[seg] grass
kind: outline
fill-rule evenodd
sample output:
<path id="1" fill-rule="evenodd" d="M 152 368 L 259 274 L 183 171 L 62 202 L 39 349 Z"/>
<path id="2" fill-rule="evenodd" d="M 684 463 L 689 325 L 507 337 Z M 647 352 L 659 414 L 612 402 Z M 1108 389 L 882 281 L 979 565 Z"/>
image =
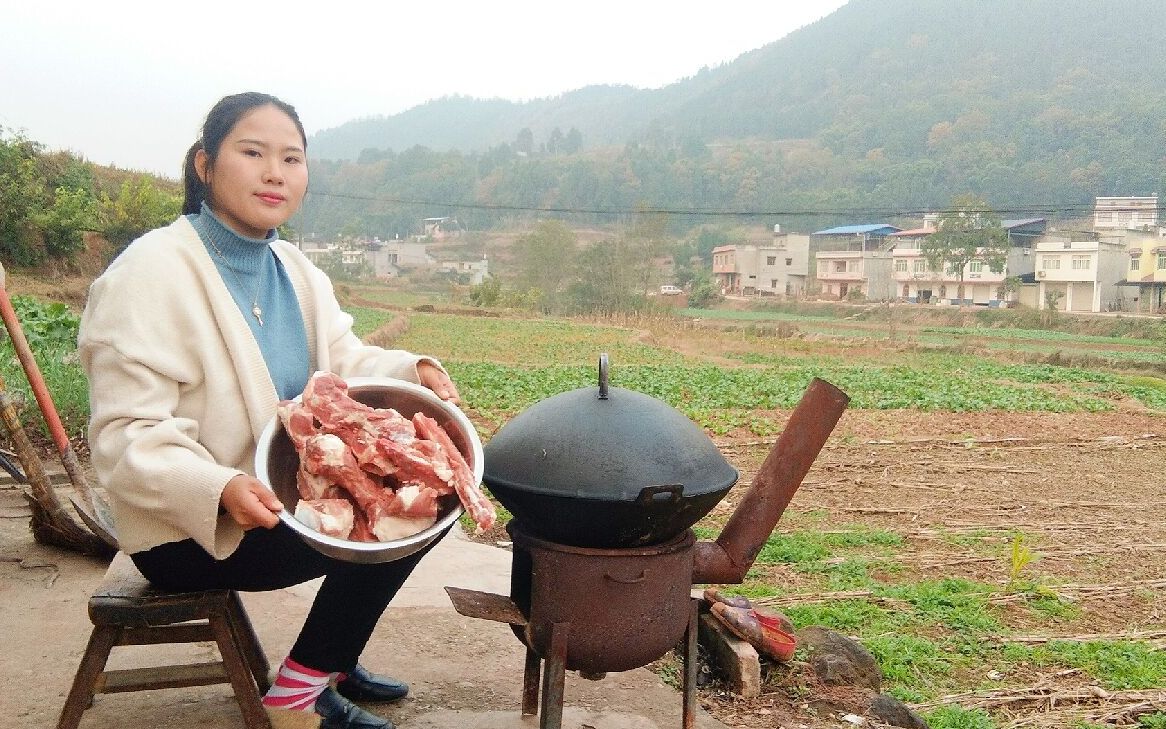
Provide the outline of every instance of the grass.
<path id="1" fill-rule="evenodd" d="M 1097 680 L 1108 690 L 1132 690 L 1152 688 L 1166 684 L 1166 653 L 1142 642 L 1126 641 L 1054 642 L 1038 646 L 1026 646 L 1011 644 L 1004 648 L 1002 657 L 1011 662 L 1029 665 L 1039 668 L 1062 667 L 1079 668 Z"/>

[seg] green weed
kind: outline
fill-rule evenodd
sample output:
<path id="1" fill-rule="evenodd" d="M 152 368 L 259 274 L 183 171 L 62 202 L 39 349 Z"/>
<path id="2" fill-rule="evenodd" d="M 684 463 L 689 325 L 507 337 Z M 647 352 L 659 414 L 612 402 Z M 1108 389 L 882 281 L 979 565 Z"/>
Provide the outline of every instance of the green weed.
<path id="1" fill-rule="evenodd" d="M 932 694 L 939 685 L 937 678 L 950 675 L 956 655 L 930 640 L 904 634 L 887 633 L 879 635 L 862 637 L 862 643 L 877 660 L 885 680 L 928 694 Z"/>
<path id="2" fill-rule="evenodd" d="M 999 631 L 1002 627 L 992 613 L 987 598 L 994 588 L 962 579 L 944 579 L 935 581 L 925 581 L 883 588 L 877 592 L 882 596 L 897 598 L 910 603 L 914 609 L 914 621 L 921 623 L 939 623 L 955 631 L 963 633 L 985 633 Z"/>
<path id="3" fill-rule="evenodd" d="M 1082 642 L 1055 641 L 1041 646 L 1027 646 L 1007 645 L 1003 654 L 1007 660 L 1028 663 L 1040 667 L 1046 667 L 1059 665 L 1082 669 L 1110 690 L 1132 690 L 1152 688 L 1166 683 L 1166 653 L 1141 642 L 1125 641 L 1104 641 Z"/>
<path id="4" fill-rule="evenodd" d="M 967 710 L 957 706 L 944 706 L 927 713 L 924 717 L 932 729 L 996 729 L 997 725 L 992 719 L 988 713 L 980 709 Z"/>

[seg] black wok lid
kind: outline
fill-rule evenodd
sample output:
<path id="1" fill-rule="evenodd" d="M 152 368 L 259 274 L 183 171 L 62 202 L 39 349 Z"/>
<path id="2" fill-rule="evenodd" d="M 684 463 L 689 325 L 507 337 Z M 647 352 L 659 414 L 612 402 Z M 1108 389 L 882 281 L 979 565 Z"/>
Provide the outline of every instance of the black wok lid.
<path id="1" fill-rule="evenodd" d="M 503 426 L 484 447 L 484 483 L 547 495 L 634 502 L 646 486 L 683 485 L 683 497 L 729 489 L 739 476 L 700 427 L 665 402 L 638 392 L 607 386 L 607 363 L 605 354 L 600 359 L 600 385 L 561 393 L 536 403 Z"/>

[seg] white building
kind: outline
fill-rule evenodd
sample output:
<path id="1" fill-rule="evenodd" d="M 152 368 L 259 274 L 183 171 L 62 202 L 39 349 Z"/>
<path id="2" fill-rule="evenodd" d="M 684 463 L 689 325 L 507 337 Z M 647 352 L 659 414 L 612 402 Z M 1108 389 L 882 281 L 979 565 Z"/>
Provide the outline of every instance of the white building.
<path id="1" fill-rule="evenodd" d="M 489 275 L 488 259 L 484 255 L 480 260 L 472 261 L 442 261 L 437 264 L 437 271 L 451 273 L 460 278 L 466 276 L 468 285 L 477 286 L 484 282 Z"/>
<path id="2" fill-rule="evenodd" d="M 1157 194 L 1151 196 L 1139 197 L 1095 197 L 1094 230 L 1128 229 L 1146 230 L 1158 224 L 1159 217 Z"/>
<path id="3" fill-rule="evenodd" d="M 1099 312 L 1113 309 L 1124 295 L 1118 284 L 1125 280 L 1131 257 L 1122 238 L 1091 240 L 1072 240 L 1090 235 L 1077 233 L 1060 240 L 1047 236 L 1035 245 L 1035 279 L 1038 285 L 1037 308 L 1046 308 L 1050 295 L 1056 299 L 1055 306 L 1057 310 L 1075 312 Z"/>

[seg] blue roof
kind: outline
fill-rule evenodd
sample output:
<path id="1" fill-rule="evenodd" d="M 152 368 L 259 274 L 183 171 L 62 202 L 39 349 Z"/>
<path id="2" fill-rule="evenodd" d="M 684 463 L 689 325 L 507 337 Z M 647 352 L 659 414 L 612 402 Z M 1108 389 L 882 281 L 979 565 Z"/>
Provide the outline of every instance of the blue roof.
<path id="1" fill-rule="evenodd" d="M 1038 224 L 1042 224 L 1046 222 L 1046 218 L 1028 218 L 1024 219 L 1001 220 L 1001 228 L 1008 229 L 1033 225 Z"/>
<path id="2" fill-rule="evenodd" d="M 867 224 L 863 225 L 852 225 L 836 227 L 815 232 L 813 235 L 842 235 L 872 233 L 880 233 L 884 235 L 900 231 L 899 228 L 885 224 Z"/>

